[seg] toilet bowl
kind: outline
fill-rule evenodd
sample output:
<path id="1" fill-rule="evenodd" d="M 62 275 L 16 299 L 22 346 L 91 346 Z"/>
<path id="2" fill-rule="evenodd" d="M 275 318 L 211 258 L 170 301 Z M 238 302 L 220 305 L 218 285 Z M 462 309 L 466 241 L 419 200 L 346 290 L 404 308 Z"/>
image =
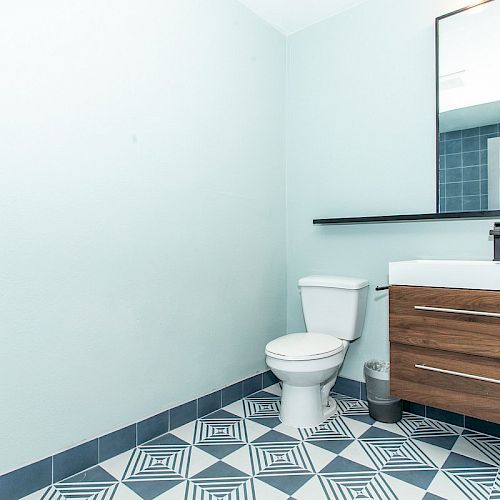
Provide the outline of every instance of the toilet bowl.
<path id="1" fill-rule="evenodd" d="M 282 382 L 282 389 L 280 419 L 284 424 L 294 427 L 315 427 L 336 414 L 337 404 L 330 396 L 330 391 L 335 382 L 346 355 L 350 341 L 360 337 L 364 322 L 368 285 L 368 281 L 359 279 L 329 276 L 314 276 L 300 279 L 299 286 L 301 290 L 303 310 L 307 329 L 307 333 L 294 333 L 280 337 L 268 343 L 265 350 L 267 365 Z"/>

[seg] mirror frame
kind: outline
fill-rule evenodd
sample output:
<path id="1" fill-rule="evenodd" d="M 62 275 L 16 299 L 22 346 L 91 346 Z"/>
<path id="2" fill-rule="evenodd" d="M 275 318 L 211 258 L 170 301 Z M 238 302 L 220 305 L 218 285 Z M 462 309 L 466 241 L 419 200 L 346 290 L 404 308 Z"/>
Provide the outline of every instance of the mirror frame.
<path id="1" fill-rule="evenodd" d="M 472 9 L 474 8 L 495 1 L 493 0 L 481 0 L 476 3 L 440 16 L 436 18 L 435 23 L 435 70 L 436 106 L 436 191 L 436 207 L 435 209 L 437 214 L 441 215 L 449 212 L 439 212 L 440 190 L 439 168 L 440 160 L 440 75 L 439 66 L 440 58 L 440 50 L 439 31 L 440 21 Z M 461 214 L 459 213 L 465 214 L 463 218 L 470 218 L 472 213 L 483 214 L 482 217 L 489 217 L 490 215 L 495 217 L 500 216 L 500 210 L 489 210 L 487 211 L 463 212 L 451 212 L 452 213 Z"/>
<path id="2" fill-rule="evenodd" d="M 474 3 L 465 7 L 440 16 L 435 19 L 435 61 L 436 117 L 435 121 L 436 131 L 435 169 L 436 173 L 435 188 L 435 212 L 423 214 L 404 214 L 394 215 L 330 218 L 313 219 L 313 224 L 318 225 L 334 225 L 357 224 L 373 223 L 402 222 L 429 220 L 443 220 L 484 219 L 500 219 L 500 210 L 477 211 L 461 212 L 439 212 L 439 139 L 440 135 L 439 128 L 440 124 L 439 115 L 439 93 L 440 89 L 439 70 L 439 53 L 440 49 L 439 38 L 439 25 L 440 21 L 494 0 L 479 0 Z"/>

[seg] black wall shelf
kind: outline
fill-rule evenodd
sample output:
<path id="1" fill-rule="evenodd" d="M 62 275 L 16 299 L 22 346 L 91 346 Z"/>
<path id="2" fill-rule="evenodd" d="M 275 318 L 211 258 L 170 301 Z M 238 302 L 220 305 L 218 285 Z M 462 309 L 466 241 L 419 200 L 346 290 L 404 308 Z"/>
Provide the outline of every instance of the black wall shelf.
<path id="1" fill-rule="evenodd" d="M 385 223 L 418 221 L 435 220 L 444 220 L 485 219 L 500 218 L 500 210 L 492 211 L 457 212 L 442 213 L 420 214 L 397 215 L 358 217 L 315 219 L 312 224 L 319 225 L 340 225 L 363 224 Z"/>

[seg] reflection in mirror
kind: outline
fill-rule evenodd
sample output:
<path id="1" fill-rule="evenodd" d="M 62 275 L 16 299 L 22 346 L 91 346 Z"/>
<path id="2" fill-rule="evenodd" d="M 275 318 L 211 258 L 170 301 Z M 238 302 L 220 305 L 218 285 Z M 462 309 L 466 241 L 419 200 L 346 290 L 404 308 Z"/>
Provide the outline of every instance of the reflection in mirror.
<path id="1" fill-rule="evenodd" d="M 437 24 L 439 45 L 438 61 L 439 171 L 439 212 L 456 212 L 500 209 L 500 0 L 492 0 L 440 19 Z"/>

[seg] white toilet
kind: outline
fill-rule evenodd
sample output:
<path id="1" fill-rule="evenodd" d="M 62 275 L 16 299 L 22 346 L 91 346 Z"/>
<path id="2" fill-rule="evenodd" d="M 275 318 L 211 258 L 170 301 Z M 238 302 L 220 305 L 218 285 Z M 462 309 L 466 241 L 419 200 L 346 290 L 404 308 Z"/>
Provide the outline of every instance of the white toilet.
<path id="1" fill-rule="evenodd" d="M 299 280 L 303 310 L 307 333 L 296 333 L 283 336 L 268 343 L 266 347 L 266 362 L 275 375 L 283 382 L 281 404 L 280 419 L 284 424 L 295 427 L 315 427 L 336 413 L 337 406 L 335 400 L 328 395 L 335 382 L 350 342 L 360 337 L 364 324 L 369 282 L 363 279 L 333 276 L 310 276 Z"/>

